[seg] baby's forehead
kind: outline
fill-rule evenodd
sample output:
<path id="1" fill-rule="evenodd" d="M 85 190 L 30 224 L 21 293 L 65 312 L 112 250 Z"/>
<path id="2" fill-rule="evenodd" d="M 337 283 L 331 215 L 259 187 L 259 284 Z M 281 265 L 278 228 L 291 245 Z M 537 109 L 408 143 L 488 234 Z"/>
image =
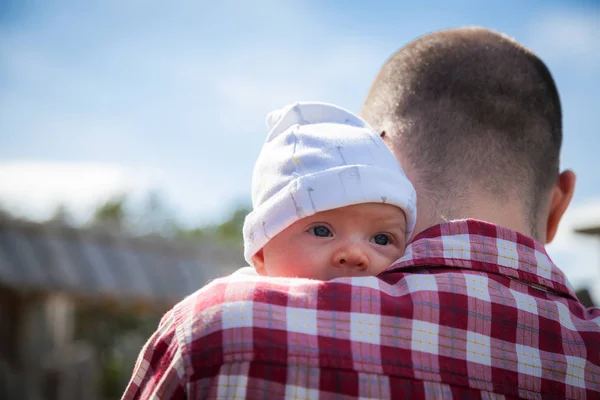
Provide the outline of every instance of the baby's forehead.
<path id="1" fill-rule="evenodd" d="M 317 220 L 321 218 L 329 219 L 333 218 L 342 220 L 349 219 L 360 219 L 366 221 L 374 222 L 397 221 L 405 223 L 405 215 L 402 209 L 395 205 L 387 204 L 382 202 L 380 203 L 363 203 L 346 206 L 318 212 L 311 216 L 303 219 Z"/>

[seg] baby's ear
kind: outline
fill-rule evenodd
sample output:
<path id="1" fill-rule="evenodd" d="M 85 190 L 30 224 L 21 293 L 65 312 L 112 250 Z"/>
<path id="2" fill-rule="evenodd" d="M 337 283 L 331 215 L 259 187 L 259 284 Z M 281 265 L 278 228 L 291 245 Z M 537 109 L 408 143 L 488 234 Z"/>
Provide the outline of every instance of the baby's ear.
<path id="1" fill-rule="evenodd" d="M 265 266 L 263 249 L 261 249 L 255 254 L 251 258 L 253 266 L 259 275 L 266 276 L 266 271 Z"/>

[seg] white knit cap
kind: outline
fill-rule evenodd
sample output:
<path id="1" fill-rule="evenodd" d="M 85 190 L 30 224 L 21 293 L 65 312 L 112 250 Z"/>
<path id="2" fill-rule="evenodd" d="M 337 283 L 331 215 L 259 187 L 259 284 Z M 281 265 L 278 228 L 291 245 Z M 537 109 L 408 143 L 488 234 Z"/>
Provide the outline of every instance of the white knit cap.
<path id="1" fill-rule="evenodd" d="M 319 212 L 361 203 L 384 203 L 397 206 L 405 212 L 407 223 L 406 239 L 410 237 L 416 221 L 416 196 L 414 188 L 407 178 L 398 162 L 378 134 L 367 123 L 351 112 L 331 104 L 312 102 L 293 103 L 266 116 L 269 133 L 253 170 L 252 193 L 253 211 L 246 217 L 243 228 L 244 254 L 247 263 L 273 237 L 295 222 Z"/>

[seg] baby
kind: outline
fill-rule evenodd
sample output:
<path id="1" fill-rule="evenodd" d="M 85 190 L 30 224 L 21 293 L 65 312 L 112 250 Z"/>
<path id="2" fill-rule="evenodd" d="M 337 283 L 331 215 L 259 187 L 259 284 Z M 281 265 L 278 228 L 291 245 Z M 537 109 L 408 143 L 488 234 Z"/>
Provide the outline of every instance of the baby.
<path id="1" fill-rule="evenodd" d="M 398 162 L 377 133 L 359 117 L 339 107 L 323 103 L 306 102 L 290 105 L 267 115 L 267 124 L 270 130 L 254 168 L 252 187 L 253 210 L 245 219 L 243 230 L 245 258 L 255 269 L 244 268 L 239 272 L 282 277 L 295 277 L 328 280 L 340 277 L 376 275 L 384 270 L 404 254 L 407 239 L 411 236 L 416 217 L 416 195 L 413 187 L 406 177 Z"/>

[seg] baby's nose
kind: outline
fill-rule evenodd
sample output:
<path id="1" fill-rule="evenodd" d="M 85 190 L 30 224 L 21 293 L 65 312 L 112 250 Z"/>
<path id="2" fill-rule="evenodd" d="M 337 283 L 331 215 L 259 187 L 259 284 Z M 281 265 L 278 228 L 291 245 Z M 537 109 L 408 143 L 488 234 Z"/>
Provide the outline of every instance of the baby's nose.
<path id="1" fill-rule="evenodd" d="M 361 270 L 366 270 L 369 266 L 369 261 L 366 253 L 361 245 L 352 244 L 339 249 L 333 254 L 332 262 L 333 266 L 342 268 L 351 268 Z"/>

